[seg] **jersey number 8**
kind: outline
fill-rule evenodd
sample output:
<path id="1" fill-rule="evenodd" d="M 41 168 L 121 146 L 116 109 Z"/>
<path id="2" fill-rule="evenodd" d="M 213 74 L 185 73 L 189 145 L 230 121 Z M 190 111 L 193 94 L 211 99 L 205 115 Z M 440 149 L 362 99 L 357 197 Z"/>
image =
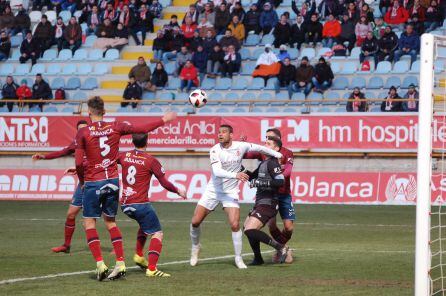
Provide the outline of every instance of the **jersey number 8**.
<path id="1" fill-rule="evenodd" d="M 135 179 L 136 172 L 137 172 L 135 167 L 134 166 L 130 166 L 128 169 L 128 172 L 126 178 L 127 182 L 131 185 L 133 185 L 136 181 L 136 177 Z"/>

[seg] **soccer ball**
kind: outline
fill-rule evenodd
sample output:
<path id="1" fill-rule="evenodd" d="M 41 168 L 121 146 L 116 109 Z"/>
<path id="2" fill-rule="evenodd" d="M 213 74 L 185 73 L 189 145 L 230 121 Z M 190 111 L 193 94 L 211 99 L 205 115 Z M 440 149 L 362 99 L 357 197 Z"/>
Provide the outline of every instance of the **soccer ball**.
<path id="1" fill-rule="evenodd" d="M 197 90 L 192 91 L 189 96 L 189 101 L 191 104 L 197 108 L 200 108 L 207 104 L 207 96 L 206 92 L 200 89 L 195 89 Z"/>

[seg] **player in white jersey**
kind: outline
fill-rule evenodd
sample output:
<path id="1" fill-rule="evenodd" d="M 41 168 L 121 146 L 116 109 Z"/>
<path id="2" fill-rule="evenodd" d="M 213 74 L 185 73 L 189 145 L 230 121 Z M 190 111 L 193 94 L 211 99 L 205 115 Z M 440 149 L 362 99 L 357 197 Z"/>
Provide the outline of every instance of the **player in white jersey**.
<path id="1" fill-rule="evenodd" d="M 235 264 L 239 269 L 247 268 L 241 256 L 242 248 L 242 234 L 239 223 L 240 217 L 238 181 L 246 182 L 250 178 L 247 174 L 243 172 L 242 162 L 244 154 L 250 151 L 255 151 L 278 158 L 283 157 L 280 153 L 262 146 L 245 142 L 232 141 L 233 137 L 233 128 L 228 125 L 222 125 L 219 129 L 218 136 L 219 144 L 212 147 L 210 151 L 211 171 L 211 179 L 204 193 L 196 206 L 190 227 L 190 233 L 192 244 L 191 258 L 190 261 L 191 266 L 195 266 L 198 261 L 198 257 L 201 247 L 199 242 L 200 234 L 200 225 L 209 213 L 212 211 L 221 203 L 227 215 L 232 232 L 232 237 L 235 253 Z"/>

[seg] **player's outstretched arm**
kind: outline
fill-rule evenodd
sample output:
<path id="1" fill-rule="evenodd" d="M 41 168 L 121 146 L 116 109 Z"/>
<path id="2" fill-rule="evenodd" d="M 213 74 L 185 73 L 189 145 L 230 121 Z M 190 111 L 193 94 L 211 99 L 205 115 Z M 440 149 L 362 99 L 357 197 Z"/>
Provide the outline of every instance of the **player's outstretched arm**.
<path id="1" fill-rule="evenodd" d="M 270 156 L 277 158 L 282 158 L 282 154 L 278 152 L 264 146 L 259 145 L 251 143 L 246 143 L 246 145 L 250 145 L 248 147 L 248 152 L 257 152 Z"/>
<path id="2" fill-rule="evenodd" d="M 76 175 L 77 173 L 76 167 L 70 167 L 68 168 L 64 171 L 64 175 Z"/>
<path id="3" fill-rule="evenodd" d="M 187 199 L 187 194 L 185 189 L 180 189 L 178 188 L 166 178 L 164 169 L 163 168 L 160 163 L 156 160 L 154 160 L 152 164 L 152 171 L 155 176 L 163 187 L 167 190 L 171 192 L 175 193 L 182 197 L 183 199 Z"/>
<path id="4" fill-rule="evenodd" d="M 166 112 L 163 117 L 157 120 L 153 121 L 140 125 L 133 126 L 133 125 L 126 124 L 122 123 L 120 127 L 121 131 L 121 134 L 145 133 L 151 132 L 159 127 L 176 119 L 177 117 L 177 113 L 173 112 Z"/>
<path id="5" fill-rule="evenodd" d="M 223 169 L 220 161 L 218 161 L 211 164 L 212 171 L 214 175 L 215 176 L 221 178 L 233 179 L 237 179 L 243 182 L 249 181 L 249 177 L 246 173 L 242 172 L 231 172 Z"/>
<path id="6" fill-rule="evenodd" d="M 47 154 L 42 154 L 38 153 L 33 155 L 32 158 L 34 161 L 41 160 L 47 160 L 54 159 L 70 155 L 74 153 L 75 151 L 75 145 L 73 141 L 69 146 L 66 147 L 59 151 L 52 152 Z"/>

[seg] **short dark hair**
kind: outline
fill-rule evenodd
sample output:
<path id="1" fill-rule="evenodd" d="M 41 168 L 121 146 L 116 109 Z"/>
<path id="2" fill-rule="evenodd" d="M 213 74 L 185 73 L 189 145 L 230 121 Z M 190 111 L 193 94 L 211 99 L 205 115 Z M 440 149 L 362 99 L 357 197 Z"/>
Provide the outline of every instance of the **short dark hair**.
<path id="1" fill-rule="evenodd" d="M 148 138 L 148 134 L 140 133 L 138 134 L 132 134 L 132 141 L 135 147 L 138 148 L 142 148 L 146 147 Z"/>
<path id="2" fill-rule="evenodd" d="M 44 16 L 43 14 L 41 18 L 43 18 L 47 20 L 48 19 L 47 15 L 44 14 Z"/>
<path id="3" fill-rule="evenodd" d="M 79 125 L 86 124 L 84 125 L 88 125 L 88 122 L 85 120 L 79 120 L 77 123 L 76 127 L 79 128 Z"/>
<path id="4" fill-rule="evenodd" d="M 281 133 L 279 129 L 277 128 L 271 128 L 266 131 L 267 133 L 269 132 L 273 132 L 276 136 L 277 137 L 280 139 L 281 139 Z"/>
<path id="5" fill-rule="evenodd" d="M 233 127 L 232 126 L 227 124 L 224 124 L 219 127 L 221 128 L 227 128 L 231 134 L 232 132 L 233 134 Z"/>
<path id="6" fill-rule="evenodd" d="M 174 14 L 174 15 L 171 16 L 171 20 L 173 18 L 177 19 L 178 17 L 178 16 Z"/>
<path id="7" fill-rule="evenodd" d="M 93 96 L 95 97 L 90 98 L 87 103 L 88 108 L 95 114 L 93 115 L 102 115 L 104 112 L 105 111 L 104 106 L 104 102 L 102 98 L 98 96 Z"/>
<path id="8" fill-rule="evenodd" d="M 282 143 L 281 139 L 277 137 L 276 137 L 271 136 L 267 137 L 267 139 L 273 142 L 274 142 L 277 147 L 282 148 Z"/>

